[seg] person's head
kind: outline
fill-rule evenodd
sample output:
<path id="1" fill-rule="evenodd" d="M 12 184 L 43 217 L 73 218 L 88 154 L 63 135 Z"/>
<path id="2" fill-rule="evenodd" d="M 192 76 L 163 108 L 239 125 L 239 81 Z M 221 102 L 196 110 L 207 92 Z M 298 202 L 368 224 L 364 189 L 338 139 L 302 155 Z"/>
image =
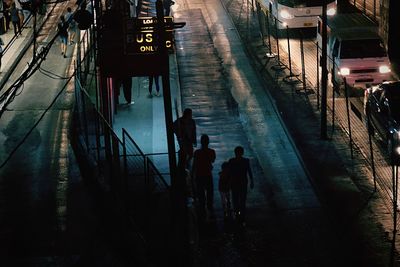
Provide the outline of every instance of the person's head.
<path id="1" fill-rule="evenodd" d="M 208 147 L 209 143 L 209 136 L 207 134 L 203 134 L 201 137 L 200 142 L 203 148 L 204 147 Z"/>
<path id="2" fill-rule="evenodd" d="M 192 110 L 190 108 L 186 108 L 183 113 L 183 117 L 187 119 L 192 118 Z"/>
<path id="3" fill-rule="evenodd" d="M 238 157 L 242 157 L 244 153 L 244 148 L 241 146 L 237 146 L 234 150 L 235 156 Z"/>
<path id="4" fill-rule="evenodd" d="M 226 161 L 224 162 L 223 162 L 221 166 L 221 170 L 227 170 L 228 168 L 228 162 Z"/>
<path id="5" fill-rule="evenodd" d="M 71 7 L 68 7 L 67 10 L 69 13 L 73 11 L 72 10 Z"/>

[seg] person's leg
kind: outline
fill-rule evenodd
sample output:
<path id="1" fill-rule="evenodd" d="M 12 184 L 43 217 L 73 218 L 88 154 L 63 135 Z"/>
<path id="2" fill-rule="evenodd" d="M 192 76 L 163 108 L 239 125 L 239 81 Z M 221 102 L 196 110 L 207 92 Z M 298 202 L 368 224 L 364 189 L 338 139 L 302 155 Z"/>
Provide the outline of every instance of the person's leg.
<path id="1" fill-rule="evenodd" d="M 152 94 L 153 79 L 153 76 L 150 76 L 148 77 L 149 81 L 149 91 L 148 89 L 149 93 L 149 96 L 153 95 Z"/>
<path id="2" fill-rule="evenodd" d="M 132 83 L 132 79 L 133 78 L 129 77 L 125 79 L 124 78 L 123 85 L 123 90 L 125 99 L 128 105 L 129 104 L 132 102 L 131 99 L 131 93 Z"/>
<path id="3" fill-rule="evenodd" d="M 205 216 L 205 189 L 203 181 L 204 180 L 203 177 L 196 177 L 196 186 L 197 184 L 196 194 L 199 201 L 199 217 L 203 219 Z"/>
<path id="4" fill-rule="evenodd" d="M 207 207 L 209 211 L 209 212 L 213 212 L 213 207 L 214 195 L 213 180 L 212 176 L 208 177 L 207 178 L 206 190 L 207 194 Z"/>
<path id="5" fill-rule="evenodd" d="M 159 85 L 159 76 L 154 76 L 156 86 L 156 90 L 158 94 L 160 90 Z"/>
<path id="6" fill-rule="evenodd" d="M 241 223 L 245 223 L 246 217 L 246 205 L 247 191 L 247 187 L 242 187 L 240 191 L 239 206 L 240 211 L 241 215 Z"/>
<path id="7" fill-rule="evenodd" d="M 18 26 L 17 25 L 19 22 L 12 21 L 14 32 L 15 36 L 19 35 L 18 34 L 18 27 L 17 29 Z"/>
<path id="8" fill-rule="evenodd" d="M 234 214 L 235 214 L 236 218 L 238 218 L 240 210 L 239 205 L 239 194 L 238 190 L 234 189 L 233 191 L 232 189 L 232 198 Z"/>
<path id="9" fill-rule="evenodd" d="M 22 34 L 22 30 L 20 29 L 22 29 L 21 20 L 17 23 L 18 33 L 21 35 Z"/>
<path id="10" fill-rule="evenodd" d="M 226 216 L 228 209 L 227 207 L 227 203 L 226 192 L 224 192 L 220 191 L 221 202 L 223 209 L 225 217 Z"/>

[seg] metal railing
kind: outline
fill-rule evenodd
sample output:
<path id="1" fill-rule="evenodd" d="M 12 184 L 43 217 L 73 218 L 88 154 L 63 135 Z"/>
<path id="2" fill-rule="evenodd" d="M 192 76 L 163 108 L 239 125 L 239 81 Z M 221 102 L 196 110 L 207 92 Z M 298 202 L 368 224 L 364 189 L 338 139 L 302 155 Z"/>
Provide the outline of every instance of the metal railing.
<path id="1" fill-rule="evenodd" d="M 144 154 L 136 143 L 126 130 L 122 128 L 122 136 L 118 136 L 98 108 L 100 104 L 97 97 L 98 87 L 95 64 L 94 35 L 94 29 L 91 28 L 81 35 L 77 53 L 77 61 L 75 81 L 75 130 L 80 147 L 84 150 L 94 174 L 92 178 L 102 191 L 113 196 L 118 209 L 122 210 L 130 223 L 130 228 L 139 235 L 147 252 L 162 253 L 168 245 L 170 230 L 171 212 L 170 187 L 158 170 L 156 166 L 148 156 Z"/>

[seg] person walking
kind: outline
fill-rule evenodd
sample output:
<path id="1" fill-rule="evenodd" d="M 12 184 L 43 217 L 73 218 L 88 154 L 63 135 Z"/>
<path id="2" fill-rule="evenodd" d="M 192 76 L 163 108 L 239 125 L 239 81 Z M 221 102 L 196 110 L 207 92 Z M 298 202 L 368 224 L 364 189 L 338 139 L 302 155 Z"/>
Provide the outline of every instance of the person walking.
<path id="1" fill-rule="evenodd" d="M 16 6 L 15 2 L 13 2 L 10 9 L 10 13 L 11 21 L 13 25 L 14 31 L 15 36 L 18 37 L 18 35 L 21 35 L 21 27 L 20 20 L 19 11 Z"/>
<path id="2" fill-rule="evenodd" d="M 160 92 L 158 91 L 160 91 L 159 82 L 159 76 L 157 75 L 153 75 L 148 77 L 149 79 L 149 95 L 150 99 L 152 97 L 152 93 L 153 81 L 154 80 L 156 87 L 156 94 L 154 95 L 159 96 L 160 96 Z"/>
<path id="3" fill-rule="evenodd" d="M 206 207 L 209 215 L 209 217 L 213 217 L 213 209 L 214 193 L 213 178 L 212 174 L 213 164 L 216 158 L 216 154 L 214 149 L 209 148 L 209 135 L 203 134 L 200 139 L 201 143 L 201 148 L 196 150 L 193 157 L 193 166 L 192 171 L 193 175 L 196 185 L 197 195 L 199 202 L 199 210 L 200 218 L 205 218 L 206 212 L 205 206 Z"/>
<path id="4" fill-rule="evenodd" d="M 229 165 L 227 161 L 224 161 L 221 166 L 221 170 L 219 173 L 219 177 L 218 188 L 220 193 L 222 205 L 224 213 L 224 218 L 226 219 L 230 217 L 231 215 L 231 209 L 230 188 L 231 190 L 229 171 Z"/>
<path id="5" fill-rule="evenodd" d="M 230 159 L 228 163 L 229 165 L 229 176 L 231 180 L 231 186 L 233 205 L 236 220 L 243 226 L 245 226 L 246 212 L 246 201 L 247 195 L 248 177 L 250 180 L 250 188 L 253 189 L 254 188 L 254 184 L 252 172 L 250 166 L 250 159 L 243 157 L 244 153 L 244 147 L 238 146 L 234 149 L 235 157 Z"/>
<path id="6" fill-rule="evenodd" d="M 184 156 L 186 166 L 190 165 L 190 162 L 193 157 L 193 146 L 197 146 L 197 139 L 196 126 L 195 122 L 192 117 L 192 111 L 190 108 L 186 108 L 183 113 L 182 117 L 180 117 L 174 121 L 173 126 L 173 130 L 177 138 L 180 150 L 181 150 Z"/>
<path id="7" fill-rule="evenodd" d="M 60 39 L 61 45 L 61 53 L 65 59 L 66 57 L 67 46 L 68 36 L 68 24 L 65 19 L 64 15 L 61 15 L 60 20 L 59 24 L 58 22 L 58 27 Z"/>
<path id="8" fill-rule="evenodd" d="M 73 13 L 71 7 L 68 7 L 67 10 L 67 12 L 65 16 L 66 21 L 68 24 L 68 31 L 69 41 L 69 45 L 72 45 L 74 42 L 76 32 L 77 28 L 77 24 L 73 17 Z"/>

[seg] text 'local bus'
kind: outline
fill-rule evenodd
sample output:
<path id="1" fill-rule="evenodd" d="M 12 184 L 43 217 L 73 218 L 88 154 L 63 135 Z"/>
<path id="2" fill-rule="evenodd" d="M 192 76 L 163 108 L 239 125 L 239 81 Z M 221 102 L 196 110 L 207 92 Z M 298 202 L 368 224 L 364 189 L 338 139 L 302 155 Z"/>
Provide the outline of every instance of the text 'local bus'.
<path id="1" fill-rule="evenodd" d="M 317 27 L 318 16 L 322 15 L 322 8 L 324 0 L 257 0 L 261 6 L 261 8 L 270 14 L 270 18 L 275 22 L 276 19 L 278 29 L 295 28 L 304 28 Z M 327 15 L 332 16 L 336 14 L 337 8 L 337 0 L 325 0 L 327 4 Z"/>

